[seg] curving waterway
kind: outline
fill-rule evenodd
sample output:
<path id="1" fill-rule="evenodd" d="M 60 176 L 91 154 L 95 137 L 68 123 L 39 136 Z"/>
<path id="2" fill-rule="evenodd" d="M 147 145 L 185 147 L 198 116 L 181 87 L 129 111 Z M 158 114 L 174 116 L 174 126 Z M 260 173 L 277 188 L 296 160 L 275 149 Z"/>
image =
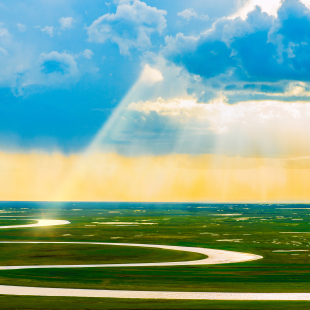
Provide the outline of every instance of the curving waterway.
<path id="1" fill-rule="evenodd" d="M 213 292 L 179 292 L 157 291 L 146 291 L 112 290 L 82 289 L 57 288 L 39 287 L 10 286 L 9 285 L 0 285 L 0 294 L 9 295 L 38 296 L 93 297 L 118 298 L 155 299 L 182 299 L 217 300 L 303 300 L 310 301 L 310 293 L 257 293 Z M 205 265 L 212 264 L 236 263 L 255 260 L 263 258 L 262 256 L 246 253 L 237 252 L 196 247 L 174 246 L 146 244 L 122 243 L 92 242 L 67 242 L 15 241 L 1 241 L 0 243 L 6 243 L 23 244 L 27 243 L 38 244 L 78 244 L 105 245 L 126 246 L 156 248 L 192 252 L 206 255 L 207 257 L 200 260 L 176 262 L 113 264 L 94 264 L 72 265 L 66 265 L 4 266 L 0 266 L 0 270 L 58 268 L 91 268 L 98 267 L 102 268 L 109 267 L 142 267 L 165 266 Z M 38 222 L 34 224 L 7 226 L 0 226 L 0 229 L 7 228 L 20 228 L 61 225 L 70 223 L 69 221 L 57 220 L 37 220 Z"/>
<path id="2" fill-rule="evenodd" d="M 38 222 L 33 224 L 16 225 L 0 226 L 0 229 L 4 229 L 19 228 L 27 228 L 35 227 L 54 226 L 67 224 L 70 224 L 70 222 L 66 220 L 56 220 L 34 219 L 34 220 Z M 26 220 L 30 220 L 32 219 L 28 219 Z"/>

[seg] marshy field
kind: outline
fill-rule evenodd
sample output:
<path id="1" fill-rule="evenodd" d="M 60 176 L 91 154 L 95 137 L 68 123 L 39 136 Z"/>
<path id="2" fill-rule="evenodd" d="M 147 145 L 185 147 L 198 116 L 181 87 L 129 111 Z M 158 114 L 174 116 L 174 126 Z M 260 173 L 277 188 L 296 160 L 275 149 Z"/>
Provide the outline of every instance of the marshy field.
<path id="1" fill-rule="evenodd" d="M 106 290 L 141 291 L 257 293 L 310 293 L 310 206 L 302 204 L 208 204 L 188 203 L 184 204 L 138 203 L 43 203 L 2 202 L 0 206 L 0 226 L 7 228 L 0 230 L 0 241 L 9 243 L 0 243 L 0 266 L 76 265 L 103 264 L 123 264 L 190 261 L 205 259 L 205 254 L 158 248 L 145 247 L 86 244 L 82 242 L 90 242 L 146 244 L 206 248 L 254 254 L 263 258 L 235 263 L 202 265 L 109 267 L 14 269 L 0 270 L 0 285 L 36 287 Z M 263 309 L 305 309 L 310 306 L 310 301 L 214 300 L 107 298 L 28 296 L 0 295 L 0 309 Z M 65 225 L 23 227 L 23 225 L 35 225 L 40 220 L 63 220 L 71 222 Z M 29 242 L 81 242 L 77 243 L 13 243 L 18 241 Z"/>

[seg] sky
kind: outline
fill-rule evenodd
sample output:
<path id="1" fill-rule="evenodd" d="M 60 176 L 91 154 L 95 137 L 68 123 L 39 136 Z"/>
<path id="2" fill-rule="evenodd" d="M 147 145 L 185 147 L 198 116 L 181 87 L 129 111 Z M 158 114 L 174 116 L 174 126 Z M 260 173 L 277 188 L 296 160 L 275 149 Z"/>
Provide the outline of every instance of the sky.
<path id="1" fill-rule="evenodd" d="M 112 1 L 54 0 L 0 1 L 0 200 L 133 201 L 275 202 L 309 202 L 310 192 L 307 183 L 310 172 L 310 0 L 304 0 L 168 0 L 116 0 Z"/>

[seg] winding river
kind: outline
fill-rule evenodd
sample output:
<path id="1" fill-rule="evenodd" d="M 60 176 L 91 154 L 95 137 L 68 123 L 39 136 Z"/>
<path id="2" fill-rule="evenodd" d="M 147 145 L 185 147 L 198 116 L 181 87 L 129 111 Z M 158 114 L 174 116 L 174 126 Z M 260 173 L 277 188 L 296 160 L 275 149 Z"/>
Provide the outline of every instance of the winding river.
<path id="1" fill-rule="evenodd" d="M 143 291 L 117 290 L 78 289 L 62 288 L 34 287 L 0 285 L 0 294 L 4 295 L 43 296 L 88 297 L 123 298 L 152 299 L 186 299 L 209 300 L 303 300 L 310 301 L 310 293 L 252 293 L 218 292 L 199 292 Z M 126 246 L 156 248 L 192 252 L 206 255 L 207 257 L 200 260 L 175 262 L 147 263 L 113 264 L 58 265 L 44 265 L 6 266 L 0 266 L 0 270 L 29 269 L 58 268 L 82 268 L 133 267 L 177 266 L 236 263 L 255 260 L 263 258 L 262 256 L 246 253 L 237 252 L 196 247 L 174 246 L 146 244 L 124 243 L 90 242 L 47 242 L 35 241 L 31 242 L 27 241 L 1 241 L 0 243 L 6 243 L 23 244 L 28 243 L 37 244 L 42 243 L 47 244 L 78 244 L 105 245 Z M 23 228 L 62 225 L 71 223 L 69 221 L 59 220 L 37 220 L 38 222 L 34 224 L 7 226 L 0 226 L 0 229 Z"/>

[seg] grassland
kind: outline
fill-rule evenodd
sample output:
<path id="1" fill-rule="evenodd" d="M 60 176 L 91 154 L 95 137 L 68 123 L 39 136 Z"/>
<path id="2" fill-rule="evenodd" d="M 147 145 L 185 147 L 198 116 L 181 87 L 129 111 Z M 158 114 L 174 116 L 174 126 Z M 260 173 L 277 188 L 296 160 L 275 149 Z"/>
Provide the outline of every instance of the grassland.
<path id="1" fill-rule="evenodd" d="M 9 229 L 0 231 L 0 241 L 86 241 L 144 243 L 206 247 L 252 253 L 262 255 L 264 259 L 251 262 L 225 265 L 127 268 L 64 269 L 8 270 L 0 272 L 0 284 L 38 286 L 107 289 L 190 291 L 269 292 L 310 292 L 310 225 L 310 210 L 307 205 L 260 205 L 154 204 L 83 204 L 52 205 L 44 204 L 35 206 L 29 205 L 27 210 L 20 209 L 23 204 L 3 204 L 0 208 L 4 210 L 2 216 L 20 215 L 35 218 L 67 219 L 73 224 L 54 227 L 42 227 L 22 229 Z M 174 261 L 201 258 L 200 254 L 154 249 L 119 247 L 109 247 L 48 245 L 0 245 L 0 265 L 79 263 Z M 63 298 L 19 297 L 1 296 L 0 309 L 57 309 L 57 302 L 63 303 L 61 309 L 228 309 L 278 309 L 284 306 L 283 302 L 168 301 L 164 303 L 159 301 L 152 301 L 80 299 Z M 286 308 L 297 309 L 306 309 L 303 302 L 285 302 Z M 3 220 L 0 225 L 17 225 L 15 221 Z M 124 224 L 106 225 L 105 222 L 134 223 L 129 226 Z M 27 223 L 27 221 L 18 220 L 18 224 Z M 156 223 L 151 225 L 142 223 Z"/>
<path id="2" fill-rule="evenodd" d="M 109 246 L 69 244 L 0 244 L 0 265 L 13 266 L 26 265 L 30 265 L 67 264 L 88 264 L 121 263 L 159 262 L 193 260 L 206 258 L 202 254 L 161 249 L 143 248 L 141 247 L 135 248 L 123 246 L 119 248 L 115 246 Z"/>

